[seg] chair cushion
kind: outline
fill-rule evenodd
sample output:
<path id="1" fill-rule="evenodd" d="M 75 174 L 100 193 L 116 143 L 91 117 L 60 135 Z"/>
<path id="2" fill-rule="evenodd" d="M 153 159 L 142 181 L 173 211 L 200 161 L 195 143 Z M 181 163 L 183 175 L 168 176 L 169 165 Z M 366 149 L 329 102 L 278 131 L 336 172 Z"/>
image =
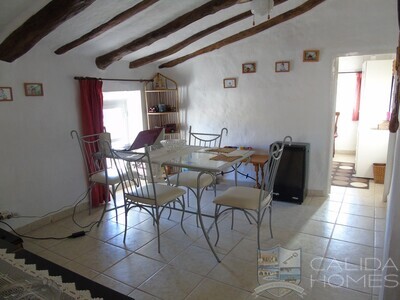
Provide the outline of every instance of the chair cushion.
<path id="1" fill-rule="evenodd" d="M 241 209 L 249 209 L 254 210 L 258 209 L 260 194 L 261 190 L 259 189 L 248 187 L 236 186 L 229 188 L 219 196 L 216 197 L 213 201 L 215 204 L 220 205 L 238 208 Z M 270 202 L 272 196 L 268 195 L 268 197 L 263 200 L 262 207 Z"/>
<path id="2" fill-rule="evenodd" d="M 118 176 L 118 171 L 115 169 L 109 169 L 107 170 L 108 180 L 108 184 L 110 185 L 114 185 L 119 183 L 120 181 L 119 174 Z M 92 182 L 100 183 L 102 184 L 106 184 L 105 171 L 101 171 L 92 175 L 89 179 Z"/>
<path id="3" fill-rule="evenodd" d="M 188 187 L 195 189 L 197 188 L 197 180 L 199 173 L 200 172 L 192 171 L 189 171 L 185 172 L 181 172 L 181 173 L 170 176 L 169 179 L 170 183 L 174 185 Z M 213 176 L 209 174 L 206 173 L 201 175 L 200 180 L 200 188 L 203 188 L 209 186 L 213 183 Z M 178 180 L 178 176 L 179 174 L 179 178 Z M 177 182 L 179 179 L 179 183 Z"/>
<path id="4" fill-rule="evenodd" d="M 157 198 L 157 203 L 159 207 L 177 198 L 182 196 L 186 193 L 183 189 L 176 187 L 160 184 L 154 184 L 156 192 Z M 127 194 L 126 197 L 131 200 L 136 202 L 143 203 L 150 205 L 155 205 L 154 194 L 152 186 L 153 185 L 143 186 L 143 192 L 146 194 L 143 196 L 147 198 L 140 197 L 138 194 Z M 147 187 L 149 191 L 147 192 Z"/>

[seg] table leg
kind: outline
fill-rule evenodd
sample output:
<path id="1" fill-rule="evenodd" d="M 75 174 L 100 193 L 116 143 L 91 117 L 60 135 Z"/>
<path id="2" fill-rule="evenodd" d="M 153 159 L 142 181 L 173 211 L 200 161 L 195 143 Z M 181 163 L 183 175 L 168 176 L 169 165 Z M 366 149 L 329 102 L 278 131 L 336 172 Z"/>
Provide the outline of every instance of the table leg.
<path id="1" fill-rule="evenodd" d="M 208 244 L 217 261 L 220 262 L 221 262 L 210 240 L 207 232 L 204 225 L 202 217 L 201 208 L 201 193 L 200 184 L 200 179 L 203 174 L 209 174 L 213 176 L 214 176 L 212 173 L 208 172 L 200 172 L 197 178 L 197 194 L 196 192 L 197 203 L 198 217 L 200 224 L 202 230 Z"/>
<path id="2" fill-rule="evenodd" d="M 254 163 L 254 167 L 256 175 L 256 183 L 255 187 L 258 188 L 260 188 L 259 179 L 259 165 L 258 163 Z"/>

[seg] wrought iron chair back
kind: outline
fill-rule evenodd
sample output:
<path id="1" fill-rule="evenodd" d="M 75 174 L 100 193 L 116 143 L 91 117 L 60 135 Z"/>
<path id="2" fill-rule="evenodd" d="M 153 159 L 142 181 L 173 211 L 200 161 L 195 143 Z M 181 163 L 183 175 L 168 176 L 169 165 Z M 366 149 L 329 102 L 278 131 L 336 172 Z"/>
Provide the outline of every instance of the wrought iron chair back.
<path id="1" fill-rule="evenodd" d="M 224 131 L 227 136 L 228 134 L 228 129 L 226 128 L 222 128 L 220 133 L 204 133 L 192 132 L 192 126 L 190 126 L 189 129 L 189 145 L 208 147 L 216 147 L 220 148 L 221 146 L 222 138 Z"/>

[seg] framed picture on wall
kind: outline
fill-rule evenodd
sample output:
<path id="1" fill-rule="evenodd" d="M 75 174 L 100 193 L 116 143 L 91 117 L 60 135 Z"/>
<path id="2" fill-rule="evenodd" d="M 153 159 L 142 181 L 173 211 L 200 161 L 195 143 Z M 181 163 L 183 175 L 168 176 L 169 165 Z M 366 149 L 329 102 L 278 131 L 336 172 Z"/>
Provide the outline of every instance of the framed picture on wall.
<path id="1" fill-rule="evenodd" d="M 0 87 L 0 101 L 13 101 L 12 88 L 10 87 Z"/>
<path id="2" fill-rule="evenodd" d="M 288 61 L 279 61 L 275 63 L 275 72 L 289 72 L 290 70 L 290 62 Z"/>
<path id="3" fill-rule="evenodd" d="M 242 73 L 255 73 L 256 71 L 256 63 L 246 63 L 242 64 Z"/>
<path id="4" fill-rule="evenodd" d="M 236 78 L 226 78 L 223 80 L 224 88 L 236 88 Z"/>
<path id="5" fill-rule="evenodd" d="M 24 83 L 24 88 L 26 97 L 27 96 L 43 96 L 43 85 L 40 83 Z"/>
<path id="6" fill-rule="evenodd" d="M 304 50 L 303 53 L 303 62 L 318 62 L 319 60 L 319 50 Z"/>

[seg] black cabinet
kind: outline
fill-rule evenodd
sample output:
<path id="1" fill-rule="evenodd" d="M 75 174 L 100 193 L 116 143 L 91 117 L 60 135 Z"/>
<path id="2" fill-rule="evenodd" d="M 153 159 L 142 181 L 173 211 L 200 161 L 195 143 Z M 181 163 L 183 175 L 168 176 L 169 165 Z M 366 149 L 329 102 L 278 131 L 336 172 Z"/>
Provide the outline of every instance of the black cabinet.
<path id="1" fill-rule="evenodd" d="M 274 194 L 273 199 L 276 200 L 292 202 L 301 204 L 307 195 L 308 179 L 309 152 L 310 144 L 308 143 L 292 143 L 290 146 L 286 145 L 285 146 L 277 172 L 274 188 Z"/>

